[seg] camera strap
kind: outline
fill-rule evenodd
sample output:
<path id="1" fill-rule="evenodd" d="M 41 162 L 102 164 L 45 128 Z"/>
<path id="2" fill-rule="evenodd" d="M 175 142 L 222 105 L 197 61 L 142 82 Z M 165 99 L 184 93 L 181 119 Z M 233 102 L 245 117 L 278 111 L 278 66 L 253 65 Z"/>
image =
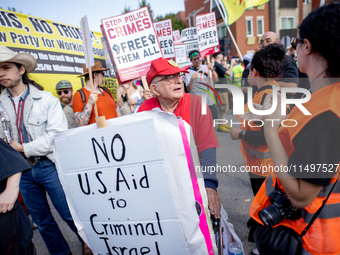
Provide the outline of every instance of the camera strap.
<path id="1" fill-rule="evenodd" d="M 340 173 L 339 173 L 334 184 L 325 200 L 324 200 L 322 205 L 318 210 L 313 216 L 306 228 L 303 230 L 300 236 L 302 238 L 306 233 L 313 223 L 320 213 L 326 203 L 332 192 L 337 182 L 340 175 Z"/>

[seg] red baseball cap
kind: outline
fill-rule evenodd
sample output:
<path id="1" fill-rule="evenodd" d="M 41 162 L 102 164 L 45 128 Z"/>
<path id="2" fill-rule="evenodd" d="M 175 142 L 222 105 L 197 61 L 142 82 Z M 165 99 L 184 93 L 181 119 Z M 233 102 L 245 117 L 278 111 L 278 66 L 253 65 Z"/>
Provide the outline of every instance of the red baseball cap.
<path id="1" fill-rule="evenodd" d="M 170 75 L 182 72 L 190 73 L 189 72 L 180 68 L 177 63 L 171 60 L 165 59 L 156 59 L 151 62 L 151 65 L 149 70 L 146 75 L 147 81 L 149 85 L 153 78 L 158 75 Z"/>

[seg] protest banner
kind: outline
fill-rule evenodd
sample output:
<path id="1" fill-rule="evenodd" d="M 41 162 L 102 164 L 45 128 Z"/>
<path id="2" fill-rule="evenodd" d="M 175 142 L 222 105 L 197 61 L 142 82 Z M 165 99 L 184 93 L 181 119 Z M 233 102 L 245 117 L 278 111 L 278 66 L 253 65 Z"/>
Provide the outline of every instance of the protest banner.
<path id="1" fill-rule="evenodd" d="M 165 58 L 170 59 L 175 57 L 174 48 L 173 38 L 172 21 L 171 19 L 166 19 L 168 20 L 164 20 L 157 22 L 153 22 L 154 26 L 159 43 L 162 50 L 163 56 Z"/>
<path id="2" fill-rule="evenodd" d="M 180 32 L 180 30 L 174 30 L 173 33 L 173 41 L 175 42 L 180 41 L 181 37 Z"/>
<path id="3" fill-rule="evenodd" d="M 84 53 L 84 47 L 82 44 L 82 34 L 79 27 L 74 26 L 33 16 L 6 10 L 0 8 L 0 44 L 5 46 L 18 53 L 25 52 L 34 56 L 38 63 L 36 70 L 30 74 L 31 78 L 43 86 L 45 90 L 51 91 L 56 97 L 55 84 L 61 80 L 69 80 L 73 86 L 74 92 L 78 89 L 82 87 L 82 80 L 76 77 L 83 73 L 82 65 L 85 64 Z M 94 59 L 101 62 L 103 66 L 107 66 L 105 64 L 101 40 L 102 34 L 97 32 L 91 31 L 90 33 L 94 55 Z M 105 78 L 104 84 L 116 84 L 115 79 L 111 78 Z"/>
<path id="4" fill-rule="evenodd" d="M 138 78 L 146 74 L 149 69 L 151 61 L 163 57 L 158 40 L 157 39 L 151 18 L 147 6 L 139 9 L 120 15 L 104 19 L 102 19 L 102 26 L 116 65 L 118 72 L 118 79 L 120 84 L 127 81 Z"/>
<path id="5" fill-rule="evenodd" d="M 196 16 L 196 23 L 197 33 L 198 43 L 200 55 L 201 58 L 205 58 L 207 56 L 220 51 L 218 34 L 217 30 L 215 12 L 210 12 L 212 13 L 208 13 Z"/>
<path id="6" fill-rule="evenodd" d="M 54 154 L 59 177 L 68 200 L 70 210 L 80 235 L 96 254 L 170 254 L 214 254 L 216 248 L 212 242 L 213 235 L 207 218 L 201 225 L 197 209 L 196 197 L 200 199 L 199 203 L 201 207 L 200 216 L 205 218 L 207 210 L 207 199 L 202 178 L 197 178 L 192 182 L 192 177 L 189 170 L 187 157 L 189 142 L 184 146 L 176 115 L 163 112 L 150 111 L 113 119 L 107 120 L 108 127 L 99 129 L 94 125 L 69 130 L 57 135 L 54 141 Z M 137 141 L 143 145 L 143 149 L 135 145 Z M 194 161 L 198 161 L 197 151 Z M 82 153 L 73 153 L 81 149 Z M 200 183 L 201 189 L 196 185 Z"/>

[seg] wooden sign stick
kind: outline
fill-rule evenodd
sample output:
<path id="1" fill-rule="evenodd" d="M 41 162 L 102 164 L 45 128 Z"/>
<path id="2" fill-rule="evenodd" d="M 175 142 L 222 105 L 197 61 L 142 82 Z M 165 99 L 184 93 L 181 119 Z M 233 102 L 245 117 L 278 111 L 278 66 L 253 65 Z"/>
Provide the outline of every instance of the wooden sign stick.
<path id="1" fill-rule="evenodd" d="M 98 117 L 98 113 L 97 104 L 96 101 L 94 106 L 95 114 L 95 118 L 97 125 L 98 128 L 107 127 L 105 116 Z M 85 21 L 83 17 L 82 19 L 82 23 L 84 30 L 84 35 L 86 47 L 87 56 L 90 56 L 89 55 L 89 47 L 87 39 L 87 35 L 85 27 Z M 94 86 L 93 82 L 91 66 L 90 62 L 90 58 L 88 57 L 88 61 L 89 73 L 90 80 L 92 92 L 94 92 Z"/>
<path id="2" fill-rule="evenodd" d="M 146 90 L 149 90 L 149 88 L 146 78 L 146 76 L 141 76 L 141 80 L 144 88 L 144 92 Z"/>
<path id="3" fill-rule="evenodd" d="M 212 71 L 209 69 L 208 68 L 209 80 L 211 87 L 215 88 L 214 87 L 214 83 L 213 80 Z M 207 58 L 207 62 L 209 65 L 210 61 L 210 55 L 208 55 Z"/>

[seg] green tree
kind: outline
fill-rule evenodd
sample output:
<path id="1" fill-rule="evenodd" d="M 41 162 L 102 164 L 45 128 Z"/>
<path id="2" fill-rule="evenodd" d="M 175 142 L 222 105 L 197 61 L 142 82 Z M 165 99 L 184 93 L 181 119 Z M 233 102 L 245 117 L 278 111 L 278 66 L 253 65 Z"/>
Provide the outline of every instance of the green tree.
<path id="1" fill-rule="evenodd" d="M 184 23 L 181 19 L 176 18 L 174 13 L 170 13 L 168 14 L 167 14 L 163 17 L 162 15 L 158 15 L 155 20 L 155 21 L 159 21 L 169 19 L 173 20 L 172 21 L 173 30 L 178 30 L 182 31 L 186 27 Z"/>
<path id="2" fill-rule="evenodd" d="M 125 6 L 123 11 L 122 14 L 126 13 L 131 11 L 131 7 L 129 6 L 127 7 Z"/>
<path id="3" fill-rule="evenodd" d="M 148 4 L 146 0 L 141 0 L 139 3 L 139 8 L 146 7 L 144 6 L 148 7 L 150 15 L 152 20 L 154 21 L 154 14 L 152 8 L 151 10 L 151 6 L 149 2 Z"/>

